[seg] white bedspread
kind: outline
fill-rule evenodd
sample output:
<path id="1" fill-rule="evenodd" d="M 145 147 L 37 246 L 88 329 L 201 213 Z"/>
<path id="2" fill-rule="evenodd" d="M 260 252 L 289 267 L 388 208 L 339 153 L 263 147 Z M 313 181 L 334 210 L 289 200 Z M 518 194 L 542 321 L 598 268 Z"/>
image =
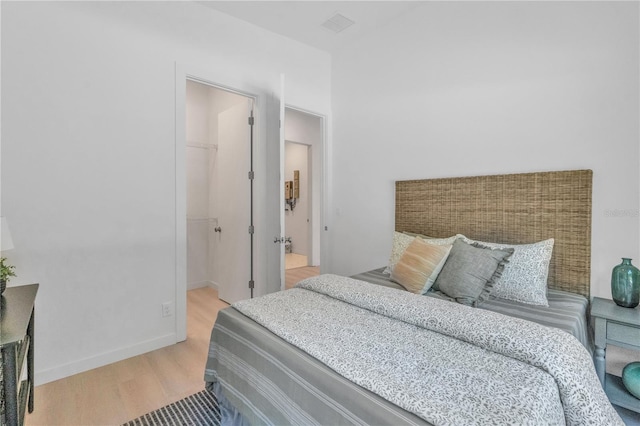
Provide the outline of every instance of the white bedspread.
<path id="1" fill-rule="evenodd" d="M 313 356 L 346 378 L 436 425 L 528 424 L 533 425 L 624 425 L 600 387 L 590 355 L 574 337 L 562 331 L 488 311 L 381 287 L 349 278 L 327 274 L 301 281 L 294 289 L 236 303 L 234 307 L 285 340 Z"/>

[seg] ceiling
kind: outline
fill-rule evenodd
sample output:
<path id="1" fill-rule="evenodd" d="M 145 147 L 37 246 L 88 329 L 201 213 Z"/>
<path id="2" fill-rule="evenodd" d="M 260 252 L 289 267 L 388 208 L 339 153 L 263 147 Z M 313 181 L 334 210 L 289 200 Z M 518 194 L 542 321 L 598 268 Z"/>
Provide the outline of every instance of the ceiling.
<path id="1" fill-rule="evenodd" d="M 382 26 L 401 15 L 420 5 L 419 1 L 301 1 L 199 1 L 204 5 L 271 31 L 328 52 L 334 52 L 341 47 L 354 41 L 378 27 Z M 325 21 L 332 17 L 336 12 L 356 22 L 341 32 L 336 33 L 322 26 Z"/>

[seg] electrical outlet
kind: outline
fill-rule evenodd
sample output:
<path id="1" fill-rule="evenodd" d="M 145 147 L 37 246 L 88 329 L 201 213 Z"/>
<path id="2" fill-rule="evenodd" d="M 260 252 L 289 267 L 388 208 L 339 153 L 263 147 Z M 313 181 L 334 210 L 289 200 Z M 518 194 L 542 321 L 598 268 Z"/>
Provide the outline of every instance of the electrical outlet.
<path id="1" fill-rule="evenodd" d="M 162 304 L 162 316 L 165 317 L 169 317 L 173 315 L 173 302 L 166 302 Z"/>

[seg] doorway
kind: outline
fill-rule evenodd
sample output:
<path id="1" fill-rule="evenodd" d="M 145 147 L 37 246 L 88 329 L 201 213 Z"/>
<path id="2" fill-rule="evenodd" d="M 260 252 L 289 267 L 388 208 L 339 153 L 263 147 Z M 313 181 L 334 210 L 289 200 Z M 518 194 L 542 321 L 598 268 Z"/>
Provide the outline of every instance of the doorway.
<path id="1" fill-rule="evenodd" d="M 285 249 L 285 270 L 310 266 L 311 224 L 310 220 L 311 212 L 311 179 L 309 166 L 312 146 L 295 142 L 285 141 L 285 234 L 286 238 Z"/>
<path id="2" fill-rule="evenodd" d="M 248 290 L 242 286 L 243 278 L 239 281 L 241 290 L 249 295 L 242 298 L 258 296 L 285 289 L 284 244 L 278 243 L 284 239 L 284 159 L 285 121 L 284 75 L 280 75 L 280 85 L 273 79 L 262 88 L 245 84 L 242 79 L 233 78 L 205 67 L 176 63 L 175 76 L 175 123 L 176 127 L 175 178 L 176 210 L 175 233 L 175 260 L 176 280 L 175 303 L 176 341 L 186 341 L 187 277 L 187 203 L 186 148 L 186 81 L 190 80 L 243 96 L 251 100 L 254 108 L 255 125 L 251 127 L 254 140 L 252 153 L 256 167 L 255 173 L 249 173 L 250 185 L 254 187 L 254 196 L 249 198 L 255 206 L 255 227 L 244 228 L 243 235 L 251 234 L 254 245 L 248 256 L 253 256 L 254 273 L 250 273 L 249 283 L 244 283 Z M 312 172 L 314 176 L 312 192 L 313 211 L 311 219 L 314 236 L 311 256 L 313 264 L 320 265 L 320 246 L 323 254 L 328 250 L 328 243 L 324 240 L 320 243 L 320 232 L 328 231 L 327 225 L 323 222 L 327 217 L 330 182 L 328 173 L 322 173 L 325 167 L 330 168 L 329 149 L 326 140 L 328 121 L 325 115 L 293 107 L 287 107 L 290 116 L 298 112 L 313 117 L 318 124 L 321 143 L 319 147 L 313 146 Z M 227 227 L 219 222 L 223 235 L 230 235 L 224 232 Z M 305 140 L 290 135 L 288 139 L 295 141 Z M 325 261 L 322 266 L 323 270 L 330 267 Z M 218 162 L 221 154 L 218 146 Z M 247 178 L 246 170 L 242 175 Z"/>
<path id="3" fill-rule="evenodd" d="M 187 79 L 185 101 L 186 166 L 187 290 L 208 286 L 217 289 L 219 299 L 230 303 L 250 297 L 249 282 L 252 278 L 252 236 L 247 232 L 252 222 L 251 182 L 247 175 L 251 168 L 251 125 L 248 119 L 252 115 L 254 99 L 250 97 L 197 81 Z"/>
<path id="4" fill-rule="evenodd" d="M 291 107 L 285 107 L 284 158 L 285 202 L 284 208 L 285 218 L 285 289 L 291 288 L 299 280 L 320 274 L 321 220 L 322 190 L 323 186 L 322 161 L 324 130 L 323 117 Z"/>

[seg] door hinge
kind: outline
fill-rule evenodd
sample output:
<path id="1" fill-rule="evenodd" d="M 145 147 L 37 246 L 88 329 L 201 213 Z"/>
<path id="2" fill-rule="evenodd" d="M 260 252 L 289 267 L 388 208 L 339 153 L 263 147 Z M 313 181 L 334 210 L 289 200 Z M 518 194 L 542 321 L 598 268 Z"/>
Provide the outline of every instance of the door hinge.
<path id="1" fill-rule="evenodd" d="M 250 280 L 249 283 L 249 288 L 252 289 L 254 288 L 255 284 L 254 280 Z"/>
<path id="2" fill-rule="evenodd" d="M 254 124 L 254 118 L 255 117 L 252 116 L 248 117 L 248 124 L 251 126 L 255 125 Z"/>
<path id="3" fill-rule="evenodd" d="M 248 174 L 248 178 L 251 180 L 253 180 L 255 175 L 254 172 L 255 171 L 249 171 Z"/>
<path id="4" fill-rule="evenodd" d="M 248 229 L 248 233 L 250 234 L 254 234 L 254 226 L 252 225 L 250 225 Z"/>

